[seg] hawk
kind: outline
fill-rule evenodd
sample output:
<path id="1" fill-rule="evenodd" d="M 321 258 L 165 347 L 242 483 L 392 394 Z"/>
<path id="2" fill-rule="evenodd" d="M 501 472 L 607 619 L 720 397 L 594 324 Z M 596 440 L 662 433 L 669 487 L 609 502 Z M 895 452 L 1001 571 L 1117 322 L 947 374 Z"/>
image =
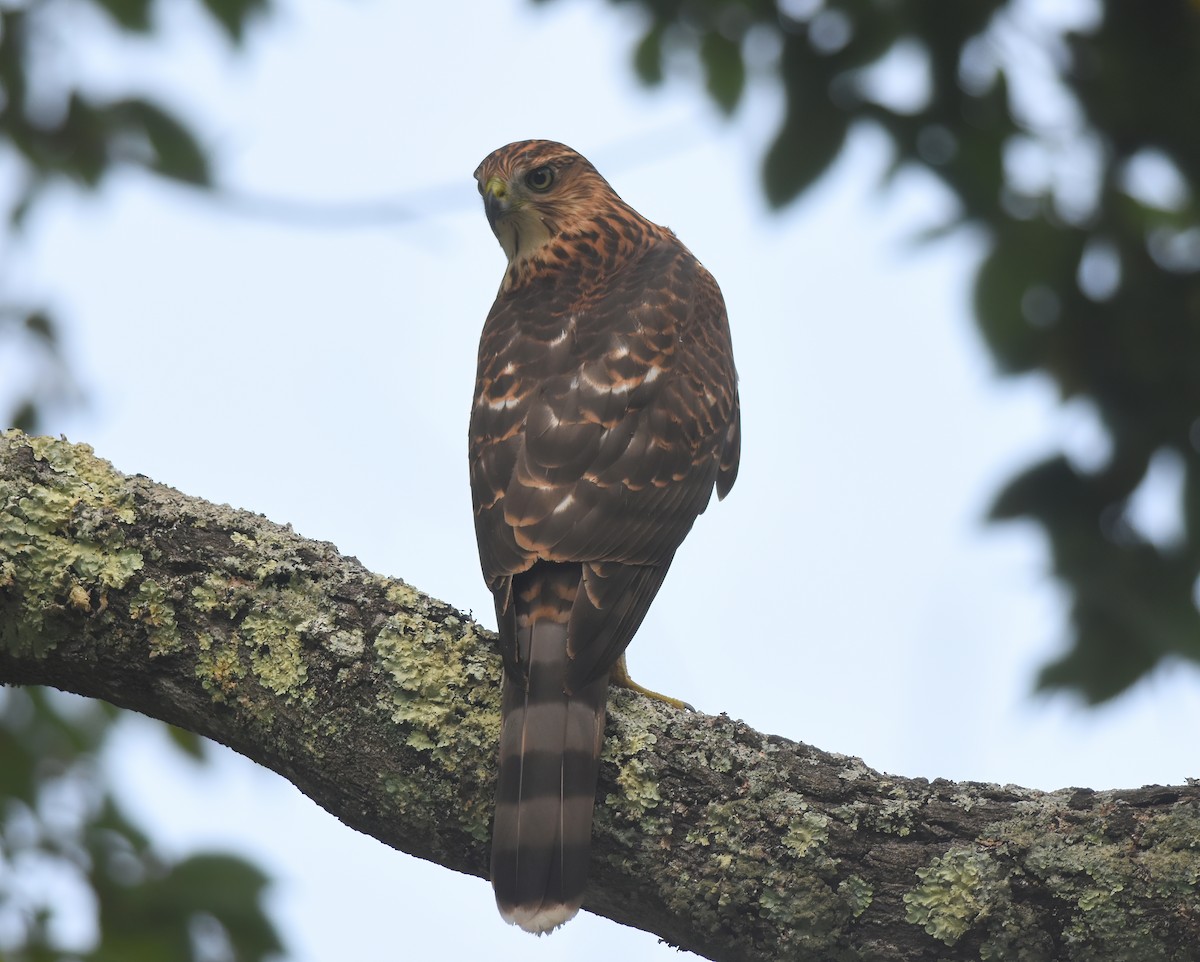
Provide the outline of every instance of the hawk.
<path id="1" fill-rule="evenodd" d="M 661 585 L 677 549 L 715 490 L 724 498 L 736 479 L 740 449 L 739 399 L 726 310 L 717 282 L 675 235 L 632 210 L 583 156 L 560 143 L 531 139 L 493 151 L 474 172 L 486 214 L 509 263 L 482 331 L 469 436 L 470 482 L 482 572 L 494 597 L 503 670 L 502 716 L 491 864 L 495 897 L 504 920 L 536 933 L 549 932 L 575 915 L 583 900 L 609 681 L 653 695 L 628 680 L 623 654 Z"/>

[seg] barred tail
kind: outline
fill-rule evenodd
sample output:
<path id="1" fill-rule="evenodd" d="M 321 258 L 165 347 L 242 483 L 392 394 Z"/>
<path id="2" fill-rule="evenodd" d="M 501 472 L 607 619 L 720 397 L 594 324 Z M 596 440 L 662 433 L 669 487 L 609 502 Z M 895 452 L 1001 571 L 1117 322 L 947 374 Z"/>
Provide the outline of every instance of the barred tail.
<path id="1" fill-rule="evenodd" d="M 505 920 L 532 933 L 548 932 L 573 917 L 582 904 L 588 869 L 592 819 L 604 725 L 608 680 L 606 676 L 569 695 L 563 691 L 568 661 L 566 616 L 570 609 L 555 613 L 543 607 L 517 619 L 517 638 L 522 664 L 528 667 L 528 681 L 504 675 L 499 776 L 496 795 L 491 864 L 492 880 L 498 907 Z"/>

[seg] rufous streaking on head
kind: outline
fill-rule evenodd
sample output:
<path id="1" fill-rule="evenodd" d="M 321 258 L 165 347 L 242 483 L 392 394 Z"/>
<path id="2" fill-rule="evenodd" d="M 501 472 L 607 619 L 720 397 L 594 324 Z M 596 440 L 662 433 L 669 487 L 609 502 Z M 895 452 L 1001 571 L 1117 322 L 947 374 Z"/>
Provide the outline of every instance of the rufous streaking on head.
<path id="1" fill-rule="evenodd" d="M 574 916 L 583 902 L 609 679 L 634 688 L 624 669 L 624 651 L 649 609 L 680 544 L 715 491 L 724 498 L 736 479 L 740 452 L 739 400 L 725 305 L 716 281 L 670 230 L 648 221 L 623 201 L 583 155 L 557 142 L 533 140 L 510 144 L 489 154 L 475 172 L 489 222 L 509 262 L 482 333 L 469 443 L 470 478 L 481 567 L 495 602 L 504 669 L 499 769 L 493 830 L 492 881 L 502 917 L 531 932 L 546 933 Z"/>

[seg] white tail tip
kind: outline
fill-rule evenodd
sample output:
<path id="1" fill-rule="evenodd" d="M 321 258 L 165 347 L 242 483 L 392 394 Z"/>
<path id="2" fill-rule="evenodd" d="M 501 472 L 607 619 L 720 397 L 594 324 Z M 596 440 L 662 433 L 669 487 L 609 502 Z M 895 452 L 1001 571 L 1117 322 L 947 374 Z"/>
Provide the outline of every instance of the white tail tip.
<path id="1" fill-rule="evenodd" d="M 579 910 L 578 906 L 558 904 L 551 904 L 533 908 L 525 906 L 500 907 L 500 913 L 506 922 L 515 925 L 528 932 L 540 935 L 551 932 L 573 918 Z"/>

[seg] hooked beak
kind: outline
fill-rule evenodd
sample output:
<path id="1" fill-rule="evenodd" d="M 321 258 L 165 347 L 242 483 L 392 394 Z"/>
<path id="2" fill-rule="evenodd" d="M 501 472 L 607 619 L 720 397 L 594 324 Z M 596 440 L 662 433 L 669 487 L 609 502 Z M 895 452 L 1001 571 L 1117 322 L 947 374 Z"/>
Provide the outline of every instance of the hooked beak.
<path id="1" fill-rule="evenodd" d="M 486 182 L 482 193 L 486 217 L 494 232 L 499 218 L 511 208 L 511 196 L 505 183 L 499 176 L 493 176 Z"/>

